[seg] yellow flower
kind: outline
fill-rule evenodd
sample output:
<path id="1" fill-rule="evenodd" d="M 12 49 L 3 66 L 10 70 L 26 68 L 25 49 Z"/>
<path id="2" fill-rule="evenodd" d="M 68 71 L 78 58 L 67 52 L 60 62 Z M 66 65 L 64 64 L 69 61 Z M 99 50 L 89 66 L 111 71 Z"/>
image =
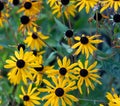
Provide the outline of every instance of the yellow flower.
<path id="1" fill-rule="evenodd" d="M 59 75 L 60 79 L 61 77 L 65 78 L 64 77 L 68 79 L 68 80 L 71 79 L 76 79 L 78 78 L 74 75 L 75 69 L 74 69 L 76 65 L 77 67 L 77 63 L 71 63 L 70 59 L 67 59 L 66 55 L 61 61 L 58 57 L 57 62 L 59 66 L 59 70 L 51 71 L 52 72 L 48 71 L 52 74 L 50 75 Z"/>
<path id="2" fill-rule="evenodd" d="M 11 69 L 9 73 L 8 74 L 8 78 L 12 84 L 13 83 L 15 85 L 20 83 L 21 79 L 26 85 L 27 83 L 27 78 L 31 79 L 32 81 L 33 79 L 32 74 L 36 73 L 36 71 L 32 68 L 34 67 L 38 67 L 38 65 L 34 63 L 34 57 L 32 53 L 33 52 L 25 52 L 25 54 L 23 50 L 21 47 L 19 52 L 15 51 L 15 58 L 14 56 L 10 56 L 11 59 L 6 60 L 6 63 L 8 64 L 4 65 L 4 67 L 9 69 L 9 68 Z"/>
<path id="3" fill-rule="evenodd" d="M 78 6 L 78 10 L 79 12 L 84 8 L 85 8 L 87 13 L 89 13 L 90 9 L 91 8 L 92 8 L 97 4 L 99 0 L 77 0 L 76 7 L 77 8 Z"/>
<path id="4" fill-rule="evenodd" d="M 69 2 L 71 1 L 69 0 L 66 1 L 70 1 L 66 3 L 67 2 L 63 3 L 65 2 L 62 2 L 63 1 L 65 0 L 62 0 L 61 2 L 59 1 L 58 0 L 56 4 L 55 2 L 55 4 L 52 8 L 51 6 L 52 10 L 52 14 L 56 14 L 58 19 L 60 17 L 61 17 L 63 13 L 68 20 L 70 16 L 70 15 L 74 17 L 75 15 L 76 10 L 75 6 L 73 2 Z"/>
<path id="5" fill-rule="evenodd" d="M 73 81 L 72 81 L 68 83 L 67 80 L 63 80 L 63 78 L 60 78 L 58 79 L 54 77 L 52 77 L 52 81 L 54 82 L 55 86 L 52 85 L 48 80 L 44 79 L 43 81 L 47 86 L 47 88 L 40 88 L 39 91 L 42 92 L 48 92 L 48 95 L 46 95 L 41 99 L 46 100 L 47 100 L 45 104 L 43 105 L 46 106 L 50 106 L 48 105 L 55 106 L 66 106 L 67 103 L 69 106 L 72 106 L 72 102 L 71 101 L 77 102 L 78 100 L 76 97 L 70 94 L 68 94 L 69 92 L 74 90 L 78 87 L 75 86 L 76 83 Z M 59 101 L 61 101 L 61 105 L 59 105 Z"/>
<path id="6" fill-rule="evenodd" d="M 40 105 L 39 99 L 40 101 L 41 99 L 39 96 L 40 92 L 38 92 L 37 87 L 34 87 L 32 90 L 32 84 L 30 84 L 28 88 L 27 94 L 25 91 L 22 85 L 21 89 L 23 94 L 18 96 L 24 101 L 24 105 L 27 106 L 31 106 Z"/>
<path id="7" fill-rule="evenodd" d="M 7 18 L 9 17 L 9 14 L 5 13 L 0 11 L 0 27 L 3 27 L 3 22 L 7 22 Z"/>
<path id="8" fill-rule="evenodd" d="M 18 13 L 24 11 L 24 15 L 31 16 L 35 15 L 39 13 L 42 7 L 42 1 L 37 1 L 33 2 L 30 0 L 24 0 L 22 4 L 22 7 L 16 12 Z"/>
<path id="9" fill-rule="evenodd" d="M 3 27 L 3 22 L 7 22 L 7 17 L 8 19 L 9 15 L 6 11 L 4 11 L 6 8 L 8 6 L 3 3 L 5 2 L 0 1 L 0 27 Z"/>
<path id="10" fill-rule="evenodd" d="M 34 23 L 37 19 L 37 18 L 33 16 L 28 16 L 24 15 L 20 18 L 21 24 L 18 29 L 18 31 L 26 32 L 24 31 L 28 30 L 28 31 L 32 30 L 33 26 L 34 27 L 38 25 Z"/>
<path id="11" fill-rule="evenodd" d="M 111 7 L 109 8 L 114 8 L 115 11 L 119 11 L 118 10 L 120 6 L 120 0 L 101 0 L 102 7 L 100 11 L 101 12 L 102 12 L 108 8 Z"/>
<path id="12" fill-rule="evenodd" d="M 28 36 L 24 41 L 27 45 L 29 47 L 33 50 L 35 49 L 39 50 L 44 46 L 45 46 L 44 40 L 48 39 L 50 37 L 43 35 L 40 31 L 39 33 L 35 27 L 33 28 L 33 32 L 28 32 Z"/>
<path id="13" fill-rule="evenodd" d="M 42 56 L 40 55 L 41 56 L 37 56 L 35 62 L 37 62 L 38 65 L 39 63 L 39 67 L 35 67 L 34 69 L 38 72 L 35 74 L 34 73 L 34 77 L 36 85 L 37 85 L 41 84 L 45 75 L 48 75 L 50 78 L 51 74 L 50 76 L 49 72 L 54 70 L 53 67 L 55 66 L 45 66 L 44 63 Z"/>
<path id="14" fill-rule="evenodd" d="M 9 2 L 15 6 L 17 6 L 20 2 L 22 0 L 8 0 L 8 2 Z"/>
<path id="15" fill-rule="evenodd" d="M 47 3 L 50 4 L 50 8 L 51 7 L 58 1 L 56 0 L 48 0 Z"/>
<path id="16" fill-rule="evenodd" d="M 45 51 L 42 51 L 32 50 L 34 56 L 38 57 L 39 56 L 45 53 Z"/>
<path id="17" fill-rule="evenodd" d="M 97 64 L 96 60 L 93 64 L 92 63 L 89 67 L 88 62 L 88 60 L 85 61 L 84 66 L 83 64 L 79 59 L 78 64 L 79 67 L 75 68 L 76 70 L 77 77 L 79 78 L 77 84 L 79 90 L 82 95 L 82 86 L 84 83 L 85 81 L 85 86 L 86 84 L 88 95 L 89 93 L 89 87 L 93 88 L 91 89 L 94 90 L 95 86 L 94 87 L 93 81 L 98 83 L 99 84 L 103 84 L 98 80 L 96 79 L 101 78 L 99 77 L 101 76 L 97 75 L 98 69 L 95 69 L 95 68 Z"/>
<path id="18" fill-rule="evenodd" d="M 113 87 L 112 89 L 112 93 L 108 92 L 107 91 L 106 97 L 109 101 L 108 105 L 111 106 L 119 106 L 120 104 L 120 98 L 116 92 L 115 91 Z"/>
<path id="19" fill-rule="evenodd" d="M 81 53 L 86 55 L 86 58 L 88 58 L 91 53 L 93 56 L 94 51 L 98 49 L 92 45 L 94 44 L 98 44 L 104 41 L 97 39 L 94 38 L 98 38 L 96 37 L 101 36 L 99 35 L 88 36 L 82 35 L 82 37 L 76 36 L 74 39 L 78 41 L 78 42 L 73 45 L 72 48 L 74 49 L 78 48 L 77 49 L 74 54 L 77 55 L 81 52 L 83 52 Z"/>

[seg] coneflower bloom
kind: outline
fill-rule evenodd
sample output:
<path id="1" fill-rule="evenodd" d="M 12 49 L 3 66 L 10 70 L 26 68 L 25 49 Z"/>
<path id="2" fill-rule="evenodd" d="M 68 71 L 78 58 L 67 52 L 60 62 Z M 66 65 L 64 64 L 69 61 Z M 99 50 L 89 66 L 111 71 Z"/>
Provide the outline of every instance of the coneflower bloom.
<path id="1" fill-rule="evenodd" d="M 86 60 L 84 64 L 79 60 L 78 62 L 78 66 L 80 67 L 75 68 L 76 70 L 76 72 L 75 72 L 78 78 L 77 86 L 81 94 L 84 93 L 82 91 L 82 87 L 84 84 L 84 82 L 87 89 L 88 95 L 89 93 L 89 86 L 93 91 L 95 88 L 95 87 L 93 83 L 95 82 L 99 84 L 103 84 L 97 79 L 101 77 L 97 74 L 98 70 L 98 69 L 95 68 L 97 64 L 97 62 L 96 60 L 93 64 L 89 65 L 88 62 L 88 60 Z"/>
<path id="2" fill-rule="evenodd" d="M 41 99 L 39 96 L 40 93 L 37 89 L 37 87 L 32 88 L 32 84 L 30 84 L 27 90 L 28 90 L 26 93 L 26 91 L 23 87 L 22 85 L 21 89 L 23 94 L 20 94 L 19 97 L 23 100 L 24 104 L 24 106 L 31 106 L 40 105 L 39 99 L 40 101 Z"/>
<path id="3" fill-rule="evenodd" d="M 33 2 L 30 0 L 24 0 L 22 4 L 22 6 L 17 12 L 17 13 L 22 12 L 24 12 L 24 15 L 31 16 L 35 15 L 39 13 L 42 7 L 42 1 L 37 1 Z"/>
<path id="4" fill-rule="evenodd" d="M 44 46 L 46 46 L 44 42 L 44 40 L 48 39 L 49 37 L 42 34 L 42 32 L 38 32 L 36 28 L 34 26 L 33 31 L 34 32 L 28 32 L 28 37 L 26 37 L 26 40 L 25 38 L 24 43 L 26 43 L 29 48 L 30 46 L 31 50 L 37 49 L 35 50 L 39 50 Z"/>
<path id="5" fill-rule="evenodd" d="M 8 72 L 8 78 L 12 84 L 13 83 L 15 85 L 20 83 L 21 79 L 26 85 L 27 83 L 27 78 L 30 78 L 28 79 L 33 80 L 33 78 L 32 74 L 35 74 L 36 72 L 33 67 L 38 67 L 37 63 L 36 65 L 34 61 L 34 57 L 32 53 L 33 52 L 25 52 L 24 54 L 23 47 L 22 49 L 21 47 L 19 52 L 15 51 L 15 58 L 14 56 L 10 56 L 11 59 L 6 60 L 6 62 L 7 64 L 3 66 L 6 68 L 10 69 L 10 72 Z"/>
<path id="6" fill-rule="evenodd" d="M 45 88 L 39 88 L 39 91 L 42 92 L 48 92 L 48 95 L 46 95 L 41 99 L 46 100 L 47 100 L 45 104 L 43 105 L 46 106 L 50 106 L 48 105 L 55 106 L 66 106 L 68 104 L 70 106 L 72 106 L 72 101 L 77 102 L 78 100 L 76 97 L 71 94 L 69 94 L 69 92 L 74 90 L 78 87 L 75 86 L 76 83 L 73 81 L 72 81 L 68 83 L 67 80 L 66 80 L 62 78 L 57 79 L 56 77 L 52 77 L 52 81 L 54 82 L 55 86 L 54 85 L 53 86 L 51 82 L 45 79 L 42 81 L 48 86 Z M 61 101 L 61 105 L 59 105 L 59 101 Z"/>
<path id="7" fill-rule="evenodd" d="M 86 56 L 87 59 L 91 53 L 93 56 L 94 51 L 98 50 L 97 49 L 94 45 L 93 47 L 93 44 L 98 44 L 102 42 L 103 42 L 103 40 L 97 39 L 95 38 L 97 38 L 101 35 L 86 36 L 83 34 L 81 37 L 79 36 L 74 37 L 75 40 L 79 42 L 77 42 L 71 47 L 74 49 L 76 49 L 77 47 L 77 49 L 74 54 L 77 55 L 82 52 L 82 54 L 85 54 Z"/>
<path id="8" fill-rule="evenodd" d="M 74 2 L 73 2 L 70 0 L 62 0 L 60 1 L 56 1 L 56 3 L 51 7 L 52 9 L 52 14 L 56 14 L 56 15 L 58 18 L 62 16 L 62 14 L 65 15 L 65 16 L 68 20 L 70 16 L 73 16 L 74 17 L 76 12 L 76 8 L 75 7 Z"/>
<path id="9" fill-rule="evenodd" d="M 70 59 L 69 59 L 65 56 L 61 61 L 58 57 L 57 61 L 59 68 L 58 70 L 50 71 L 48 71 L 52 74 L 50 75 L 58 75 L 61 79 L 62 77 L 67 79 L 69 80 L 72 79 L 76 79 L 78 78 L 74 75 L 75 69 L 74 69 L 76 65 L 77 67 L 77 63 L 71 63 Z"/>
<path id="10" fill-rule="evenodd" d="M 96 6 L 99 0 L 76 0 L 76 9 L 78 6 L 78 11 L 80 12 L 84 7 L 86 9 L 86 13 L 89 13 L 90 9 L 90 8 L 94 8 L 95 4 Z"/>
<path id="11" fill-rule="evenodd" d="M 100 11 L 101 12 L 102 12 L 107 9 L 109 8 L 113 8 L 115 11 L 119 11 L 118 10 L 120 6 L 120 0 L 101 0 L 100 2 L 102 6 L 102 7 Z"/>
<path id="12" fill-rule="evenodd" d="M 24 15 L 20 17 L 20 20 L 21 24 L 18 29 L 18 31 L 26 32 L 24 31 L 28 30 L 26 31 L 31 31 L 33 27 L 36 27 L 37 25 L 38 24 L 35 24 L 35 20 L 36 22 L 37 18 L 33 16 L 28 16 Z"/>

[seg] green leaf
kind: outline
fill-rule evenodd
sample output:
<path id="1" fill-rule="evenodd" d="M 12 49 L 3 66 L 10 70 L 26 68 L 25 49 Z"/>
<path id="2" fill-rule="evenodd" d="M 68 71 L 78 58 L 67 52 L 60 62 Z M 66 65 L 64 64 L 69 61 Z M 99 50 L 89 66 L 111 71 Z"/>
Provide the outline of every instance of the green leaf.
<path id="1" fill-rule="evenodd" d="M 61 32 L 64 32 L 68 29 L 67 26 L 66 26 L 57 19 L 55 17 L 54 19 L 57 25 L 57 29 Z"/>

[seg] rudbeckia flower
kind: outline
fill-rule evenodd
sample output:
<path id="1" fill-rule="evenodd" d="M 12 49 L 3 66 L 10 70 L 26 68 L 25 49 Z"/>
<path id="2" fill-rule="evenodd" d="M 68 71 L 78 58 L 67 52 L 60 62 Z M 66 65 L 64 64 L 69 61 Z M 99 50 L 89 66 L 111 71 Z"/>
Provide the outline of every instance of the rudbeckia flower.
<path id="1" fill-rule="evenodd" d="M 21 3 L 19 2 L 22 0 L 8 0 L 8 2 L 9 2 L 15 6 L 16 6 Z"/>
<path id="2" fill-rule="evenodd" d="M 26 32 L 24 31 L 28 30 L 28 31 L 32 30 L 33 26 L 34 27 L 38 25 L 34 23 L 37 19 L 37 18 L 33 16 L 29 16 L 23 15 L 20 19 L 21 24 L 18 29 L 18 31 Z"/>
<path id="3" fill-rule="evenodd" d="M 18 13 L 24 11 L 24 15 L 31 16 L 35 15 L 39 13 L 42 7 L 42 2 L 41 1 L 37 1 L 33 2 L 30 0 L 24 0 L 22 4 L 22 7 L 16 12 Z"/>
<path id="4" fill-rule="evenodd" d="M 26 92 L 23 87 L 22 85 L 21 89 L 23 94 L 19 95 L 19 97 L 23 100 L 24 104 L 24 106 L 31 106 L 40 105 L 39 99 L 40 101 L 41 99 L 39 96 L 40 93 L 37 89 L 37 87 L 32 88 L 32 84 L 30 84 L 28 88 L 28 91 Z"/>
<path id="5" fill-rule="evenodd" d="M 93 91 L 95 88 L 95 87 L 93 83 L 93 82 L 97 82 L 99 84 L 103 84 L 97 79 L 100 78 L 100 77 L 101 76 L 97 75 L 98 69 L 95 69 L 95 68 L 97 64 L 96 60 L 93 64 L 89 65 L 88 64 L 88 60 L 86 60 L 84 64 L 79 60 L 78 62 L 78 66 L 80 67 L 75 68 L 76 70 L 76 74 L 78 78 L 78 80 L 77 85 L 79 90 L 81 94 L 83 93 L 82 90 L 82 85 L 85 83 L 87 89 L 88 95 L 89 93 L 89 86 Z"/>
<path id="6" fill-rule="evenodd" d="M 108 106 L 119 106 L 120 104 L 120 96 L 118 96 L 118 95 L 115 91 L 113 87 L 112 89 L 112 93 L 108 92 L 107 91 L 106 97 L 109 101 Z"/>
<path id="7" fill-rule="evenodd" d="M 79 41 L 73 45 L 72 48 L 74 49 L 78 48 L 77 49 L 74 54 L 77 55 L 81 52 L 83 52 L 81 53 L 86 55 L 86 58 L 88 58 L 91 53 L 93 56 L 93 52 L 98 49 L 94 46 L 92 45 L 94 44 L 98 44 L 104 41 L 97 39 L 96 38 L 101 35 L 86 36 L 84 35 L 80 36 L 82 37 L 76 36 L 74 39 L 77 41 Z"/>
<path id="8" fill-rule="evenodd" d="M 48 73 L 54 70 L 54 68 L 53 70 L 54 66 L 48 66 L 44 65 L 44 62 L 42 56 L 40 55 L 41 56 L 37 56 L 35 62 L 37 62 L 38 65 L 39 63 L 39 67 L 35 67 L 34 69 L 38 72 L 35 74 L 34 73 L 34 77 L 36 85 L 37 85 L 41 84 L 45 75 L 48 75 L 49 77 L 52 76 Z"/>
<path id="9" fill-rule="evenodd" d="M 108 8 L 111 7 L 109 8 L 114 8 L 115 11 L 119 11 L 118 10 L 120 6 L 120 1 L 118 0 L 101 0 L 101 3 L 102 7 L 100 11 L 101 12 L 102 12 Z"/>
<path id="10" fill-rule="evenodd" d="M 94 8 L 94 7 L 98 2 L 100 0 L 77 0 L 76 3 L 76 9 L 78 6 L 78 11 L 80 12 L 84 7 L 86 9 L 86 13 L 89 13 L 90 9 L 90 8 Z"/>
<path id="11" fill-rule="evenodd" d="M 50 8 L 51 7 L 59 0 L 48 0 L 47 3 L 50 4 Z"/>
<path id="12" fill-rule="evenodd" d="M 76 83 L 73 81 L 72 81 L 68 83 L 67 80 L 63 80 L 63 78 L 60 78 L 58 79 L 54 77 L 52 77 L 52 81 L 54 82 L 55 86 L 52 85 L 51 82 L 47 81 L 49 80 L 44 79 L 43 81 L 47 86 L 47 88 L 39 88 L 39 91 L 42 92 L 48 92 L 48 95 L 46 95 L 41 99 L 46 100 L 47 100 L 45 104 L 43 105 L 46 106 L 50 106 L 48 105 L 55 106 L 66 106 L 68 104 L 70 106 L 72 106 L 72 101 L 77 102 L 78 100 L 76 97 L 71 94 L 69 94 L 69 92 L 74 90 L 78 87 L 75 86 Z M 59 105 L 59 101 L 61 101 L 61 105 Z"/>
<path id="13" fill-rule="evenodd" d="M 1 0 L 0 3 L 0 27 L 3 27 L 3 23 L 6 22 L 7 22 L 7 17 L 8 19 L 9 15 L 6 11 L 4 11 L 6 6 Z"/>
<path id="14" fill-rule="evenodd" d="M 31 79 L 32 81 L 33 79 L 33 78 L 32 74 L 36 73 L 36 72 L 33 67 L 38 67 L 38 65 L 34 63 L 34 57 L 32 53 L 33 52 L 25 52 L 25 54 L 22 48 L 21 47 L 19 52 L 15 51 L 15 58 L 14 56 L 10 56 L 11 59 L 6 60 L 6 62 L 7 64 L 3 66 L 6 68 L 11 69 L 9 73 L 8 71 L 8 78 L 12 84 L 13 83 L 15 85 L 20 83 L 21 79 L 26 85 L 27 83 L 27 78 Z"/>
<path id="15" fill-rule="evenodd" d="M 32 50 L 34 56 L 38 58 L 39 56 L 45 53 L 45 51 L 42 51 Z"/>
<path id="16" fill-rule="evenodd" d="M 70 29 L 68 29 L 65 33 L 65 37 L 67 37 L 68 43 L 71 47 L 72 45 L 72 39 L 74 34 L 72 30 Z"/>
<path id="17" fill-rule="evenodd" d="M 56 14 L 58 18 L 62 16 L 63 13 L 68 20 L 70 16 L 74 16 L 73 17 L 75 16 L 76 9 L 74 4 L 75 3 L 69 0 L 65 1 L 66 0 L 60 0 L 62 1 L 57 1 L 54 5 L 52 8 L 51 6 L 52 10 L 52 14 Z"/>
<path id="18" fill-rule="evenodd" d="M 70 59 L 69 59 L 65 56 L 61 61 L 58 57 L 57 62 L 59 66 L 59 70 L 52 71 L 50 72 L 52 76 L 53 75 L 59 75 L 60 79 L 61 77 L 66 78 L 69 80 L 70 79 L 76 79 L 78 78 L 74 75 L 75 69 L 74 69 L 76 65 L 77 67 L 77 63 L 71 63 Z"/>
<path id="19" fill-rule="evenodd" d="M 39 33 L 35 27 L 33 28 L 33 32 L 28 32 L 28 37 L 26 37 L 26 40 L 25 38 L 24 43 L 26 43 L 29 48 L 30 46 L 31 50 L 37 49 L 35 50 L 39 50 L 44 46 L 45 46 L 44 40 L 48 39 L 50 37 L 43 35 L 40 31 Z"/>

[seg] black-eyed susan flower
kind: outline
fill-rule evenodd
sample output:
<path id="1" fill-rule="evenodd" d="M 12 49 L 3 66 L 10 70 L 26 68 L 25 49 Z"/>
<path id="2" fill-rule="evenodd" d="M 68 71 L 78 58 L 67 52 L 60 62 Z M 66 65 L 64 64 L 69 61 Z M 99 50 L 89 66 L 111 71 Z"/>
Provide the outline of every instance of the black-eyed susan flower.
<path id="1" fill-rule="evenodd" d="M 6 11 L 4 11 L 6 6 L 1 0 L 0 3 L 0 27 L 3 27 L 3 23 L 6 22 L 7 22 L 7 17 L 8 19 L 9 15 Z"/>
<path id="2" fill-rule="evenodd" d="M 76 65 L 77 67 L 77 63 L 71 63 L 70 59 L 69 59 L 65 56 L 61 61 L 58 57 L 57 62 L 59 66 L 59 70 L 51 71 L 51 74 L 55 75 L 59 75 L 60 79 L 62 77 L 68 79 L 68 80 L 71 79 L 76 79 L 78 78 L 74 75 L 75 69 L 74 69 Z"/>
<path id="3" fill-rule="evenodd" d="M 100 11 L 101 12 L 102 12 L 107 9 L 110 8 L 114 8 L 115 11 L 119 11 L 118 10 L 120 6 L 120 0 L 101 0 L 101 3 L 102 7 Z"/>
<path id="4" fill-rule="evenodd" d="M 39 91 L 42 92 L 48 92 L 48 95 L 46 95 L 41 99 L 46 100 L 47 100 L 45 104 L 43 105 L 46 106 L 50 106 L 48 105 L 53 106 L 66 106 L 68 104 L 70 106 L 72 106 L 72 102 L 71 101 L 77 102 L 78 100 L 76 97 L 68 93 L 71 91 L 75 90 L 77 87 L 74 85 L 77 84 L 73 81 L 72 81 L 68 83 L 67 80 L 63 80 L 63 78 L 61 78 L 57 79 L 56 77 L 52 77 L 52 81 L 53 81 L 55 85 L 56 86 L 52 85 L 52 83 L 45 79 L 43 81 L 47 86 L 47 88 L 40 88 Z M 61 105 L 59 105 L 59 101 L 61 101 Z"/>
<path id="5" fill-rule="evenodd" d="M 72 43 L 72 41 L 71 37 L 72 39 L 74 34 L 73 31 L 70 29 L 69 29 L 65 32 L 65 36 L 66 36 L 68 40 L 68 43 L 71 47 Z"/>
<path id="6" fill-rule="evenodd" d="M 95 4 L 96 6 L 99 0 L 77 0 L 76 3 L 76 8 L 78 8 L 79 13 L 84 7 L 86 9 L 86 13 L 89 13 L 90 9 L 90 8 L 94 8 Z"/>
<path id="7" fill-rule="evenodd" d="M 86 60 L 84 64 L 79 60 L 78 62 L 78 66 L 80 66 L 74 69 L 76 69 L 76 73 L 78 76 L 77 75 L 78 79 L 77 86 L 81 94 L 84 93 L 82 91 L 82 87 L 84 83 L 87 89 L 88 95 L 89 93 L 89 86 L 93 91 L 95 88 L 95 87 L 93 83 L 94 82 L 98 83 L 99 84 L 103 84 L 97 79 L 100 78 L 100 77 L 101 76 L 97 75 L 98 69 L 95 69 L 96 65 L 97 65 L 97 61 L 96 60 L 93 64 L 89 65 L 88 62 L 88 60 Z"/>
<path id="8" fill-rule="evenodd" d="M 26 32 L 24 31 L 28 30 L 28 31 L 32 30 L 33 27 L 37 26 L 37 24 L 35 24 L 35 22 L 37 19 L 37 18 L 33 16 L 28 16 L 24 15 L 20 17 L 20 20 L 21 24 L 18 29 L 18 31 Z"/>
<path id="9" fill-rule="evenodd" d="M 36 73 L 36 72 L 33 67 L 36 67 L 39 66 L 34 63 L 34 57 L 32 53 L 33 52 L 25 52 L 25 54 L 23 50 L 21 47 L 19 52 L 15 51 L 15 58 L 14 56 L 10 56 L 11 59 L 6 60 L 6 62 L 7 64 L 3 66 L 6 68 L 11 69 L 9 73 L 8 74 L 8 78 L 12 84 L 13 83 L 15 85 L 20 83 L 21 79 L 26 85 L 27 83 L 27 78 L 30 78 L 28 79 L 33 80 L 33 78 L 32 74 Z"/>
<path id="10" fill-rule="evenodd" d="M 37 72 L 36 73 L 35 75 L 34 73 L 34 77 L 36 85 L 37 85 L 41 84 L 45 75 L 48 75 L 50 78 L 50 76 L 49 72 L 54 70 L 54 68 L 53 70 L 54 66 L 48 66 L 44 65 L 44 62 L 42 56 L 40 55 L 41 56 L 37 56 L 35 62 L 38 62 L 36 63 L 40 65 L 39 66 L 34 68 Z"/>
<path id="11" fill-rule="evenodd" d="M 76 12 L 76 8 L 75 7 L 74 2 L 73 2 L 70 0 L 65 1 L 67 0 L 60 0 L 62 1 L 57 1 L 54 5 L 52 8 L 51 6 L 52 10 L 52 14 L 56 14 L 58 18 L 62 16 L 63 13 L 68 20 L 70 16 L 73 16 L 74 17 Z"/>
<path id="12" fill-rule="evenodd" d="M 98 49 L 94 46 L 92 45 L 94 44 L 98 44 L 104 41 L 100 40 L 101 39 L 95 39 L 99 36 L 101 35 L 86 36 L 85 36 L 83 33 L 81 37 L 77 36 L 74 38 L 76 41 L 79 41 L 73 45 L 72 48 L 74 49 L 78 48 L 77 49 L 74 54 L 77 55 L 81 52 L 83 52 L 81 53 L 86 55 L 86 58 L 88 58 L 91 53 L 93 56 L 93 52 Z"/>
<path id="13" fill-rule="evenodd" d="M 7 22 L 7 18 L 9 17 L 9 14 L 5 13 L 0 11 L 0 26 L 3 27 L 3 23 L 6 22 Z"/>
<path id="14" fill-rule="evenodd" d="M 20 48 L 23 48 L 21 49 L 25 50 L 25 44 L 21 43 L 19 44 L 18 44 L 17 48 L 20 52 Z"/>
<path id="15" fill-rule="evenodd" d="M 9 2 L 15 6 L 16 6 L 21 3 L 19 2 L 22 0 L 8 0 L 8 2 Z"/>
<path id="16" fill-rule="evenodd" d="M 39 1 L 33 2 L 30 0 L 24 0 L 22 4 L 22 7 L 16 12 L 19 13 L 24 11 L 24 15 L 31 16 L 35 15 L 39 13 L 42 7 L 42 1 Z"/>
<path id="17" fill-rule="evenodd" d="M 37 49 L 35 50 L 39 50 L 44 46 L 45 46 L 44 40 L 48 39 L 49 37 L 42 34 L 42 32 L 38 32 L 36 28 L 34 26 L 33 31 L 34 32 L 28 32 L 28 37 L 26 37 L 26 40 L 25 38 L 24 43 L 26 43 L 29 48 L 30 46 L 31 50 Z"/>
<path id="18" fill-rule="evenodd" d="M 50 4 L 50 8 L 51 7 L 58 1 L 56 0 L 48 0 L 47 3 Z"/>
<path id="19" fill-rule="evenodd" d="M 39 56 L 45 53 L 45 51 L 42 51 L 32 50 L 34 56 L 38 57 Z"/>
<path id="20" fill-rule="evenodd" d="M 31 106 L 40 105 L 39 99 L 40 101 L 41 99 L 39 96 L 40 93 L 37 89 L 37 87 L 32 88 L 32 84 L 30 84 L 27 90 L 29 91 L 26 92 L 22 85 L 21 89 L 23 94 L 19 95 L 19 97 L 23 100 L 24 104 L 24 106 Z"/>
<path id="21" fill-rule="evenodd" d="M 118 95 L 115 91 L 113 87 L 112 89 L 112 93 L 108 92 L 107 91 L 106 97 L 109 101 L 108 106 L 119 106 L 120 104 L 120 96 L 118 96 Z"/>

